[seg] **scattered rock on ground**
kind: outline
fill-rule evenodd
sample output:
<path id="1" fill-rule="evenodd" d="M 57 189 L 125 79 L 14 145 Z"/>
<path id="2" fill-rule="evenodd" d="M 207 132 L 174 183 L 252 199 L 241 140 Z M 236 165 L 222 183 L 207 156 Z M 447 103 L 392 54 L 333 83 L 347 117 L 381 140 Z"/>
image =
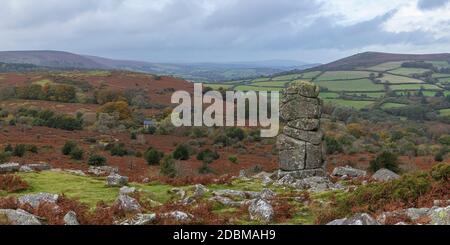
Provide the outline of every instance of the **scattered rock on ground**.
<path id="1" fill-rule="evenodd" d="M 379 181 L 389 181 L 393 180 L 401 178 L 400 177 L 400 176 L 392 171 L 387 169 L 379 169 L 372 177 L 373 179 Z"/>
<path id="2" fill-rule="evenodd" d="M 326 191 L 331 189 L 333 190 L 342 188 L 339 184 L 335 184 L 330 181 L 327 177 L 323 177 L 315 176 L 316 177 L 312 177 L 299 180 L 295 182 L 292 186 L 297 189 L 302 189 L 317 193 L 317 192 L 321 192 Z"/>
<path id="3" fill-rule="evenodd" d="M 114 187 L 120 187 L 124 186 L 128 184 L 128 180 L 129 178 L 125 176 L 122 176 L 118 174 L 112 174 L 107 177 L 107 186 Z"/>
<path id="4" fill-rule="evenodd" d="M 204 185 L 198 184 L 193 188 L 195 188 L 194 191 L 193 197 L 196 198 L 200 198 L 204 196 L 208 191 L 209 193 L 209 191 Z"/>
<path id="5" fill-rule="evenodd" d="M 20 164 L 18 163 L 6 163 L 4 164 L 0 164 L 0 173 L 6 173 L 15 172 L 19 171 L 20 168 Z"/>
<path id="6" fill-rule="evenodd" d="M 143 225 L 149 225 L 153 223 L 156 219 L 156 214 L 137 214 L 136 216 L 130 219 L 124 221 L 119 224 L 122 225 L 138 225 L 136 226 Z"/>
<path id="7" fill-rule="evenodd" d="M 101 176 L 113 174 L 118 174 L 119 171 L 117 167 L 103 166 L 90 166 L 88 172 L 90 174 L 97 176 Z"/>
<path id="8" fill-rule="evenodd" d="M 223 190 L 218 190 L 212 193 L 216 196 L 235 197 L 245 199 L 251 199 L 258 198 L 260 194 L 261 193 L 249 191 L 242 191 L 225 189 Z"/>
<path id="9" fill-rule="evenodd" d="M 118 199 L 117 199 L 116 203 L 120 209 L 126 212 L 138 212 L 141 210 L 141 206 L 136 199 L 133 198 L 127 195 L 119 195 Z"/>
<path id="10" fill-rule="evenodd" d="M 367 172 L 363 170 L 356 169 L 349 166 L 345 166 L 347 167 L 336 167 L 333 171 L 332 176 L 342 177 L 345 176 L 355 178 L 361 177 L 365 177 L 367 174 Z"/>
<path id="11" fill-rule="evenodd" d="M 35 171 L 44 171 L 51 170 L 52 167 L 47 163 L 42 162 L 34 164 L 30 164 L 24 165 L 34 170 Z"/>
<path id="12" fill-rule="evenodd" d="M 235 201 L 227 197 L 219 196 L 215 196 L 209 199 L 212 201 L 215 201 L 220 203 L 221 204 L 225 206 L 234 207 L 241 207 L 245 205 L 250 203 L 252 201 L 248 200 L 240 201 Z"/>
<path id="13" fill-rule="evenodd" d="M 43 193 L 40 193 L 36 194 L 29 194 L 19 197 L 18 200 L 21 205 L 27 204 L 33 207 L 33 208 L 37 208 L 41 203 L 49 203 L 56 204 L 57 201 L 59 197 L 57 194 Z"/>
<path id="14" fill-rule="evenodd" d="M 372 217 L 369 215 L 365 213 L 359 213 L 361 214 L 357 214 L 349 218 L 339 219 L 333 221 L 327 224 L 328 225 L 380 225 L 380 223 Z"/>
<path id="15" fill-rule="evenodd" d="M 119 194 L 122 195 L 127 195 L 132 194 L 136 192 L 136 188 L 134 187 L 130 187 L 124 186 L 120 189 Z"/>
<path id="16" fill-rule="evenodd" d="M 80 225 L 77 219 L 77 214 L 73 211 L 69 211 L 64 217 L 65 226 L 66 225 L 72 225 L 72 226 L 76 225 Z"/>
<path id="17" fill-rule="evenodd" d="M 427 216 L 429 215 L 430 209 L 428 208 L 410 208 L 405 210 L 405 215 L 412 220 L 415 221 L 422 217 Z"/>
<path id="18" fill-rule="evenodd" d="M 291 175 L 286 175 L 284 176 L 275 182 L 274 185 L 279 186 L 287 186 L 291 185 L 295 182 L 296 182 L 295 178 Z"/>
<path id="19" fill-rule="evenodd" d="M 272 198 L 276 197 L 276 193 L 269 189 L 266 188 L 262 190 L 259 196 L 260 196 L 261 199 L 267 200 L 274 199 Z"/>
<path id="20" fill-rule="evenodd" d="M 169 192 L 169 194 L 177 195 L 181 198 L 179 199 L 184 199 L 186 196 L 186 191 L 180 188 L 172 188 Z"/>
<path id="21" fill-rule="evenodd" d="M 41 225 L 41 223 L 37 218 L 37 217 L 21 209 L 14 210 L 10 209 L 0 209 L 0 216 L 5 216 L 7 220 L 6 219 L 6 224 L 15 225 Z"/>
<path id="22" fill-rule="evenodd" d="M 273 220 L 274 216 L 274 211 L 272 206 L 266 201 L 262 199 L 257 199 L 252 201 L 249 207 L 249 211 L 250 217 L 253 220 L 257 220 L 265 223 L 269 223 Z"/>
<path id="23" fill-rule="evenodd" d="M 23 166 L 21 166 L 19 170 L 19 172 L 30 173 L 35 171 L 31 168 L 25 165 Z"/>
<path id="24" fill-rule="evenodd" d="M 450 206 L 443 208 L 433 208 L 430 212 L 431 223 L 429 224 L 436 225 L 450 225 Z"/>
<path id="25" fill-rule="evenodd" d="M 175 212 L 166 213 L 161 215 L 162 218 L 168 218 L 173 219 L 179 222 L 189 222 L 192 218 L 193 220 L 193 215 L 184 212 L 178 211 L 173 211 Z"/>
<path id="26" fill-rule="evenodd" d="M 79 170 L 65 170 L 66 173 L 67 171 L 67 173 L 79 176 L 86 176 L 86 175 L 83 171 Z"/>

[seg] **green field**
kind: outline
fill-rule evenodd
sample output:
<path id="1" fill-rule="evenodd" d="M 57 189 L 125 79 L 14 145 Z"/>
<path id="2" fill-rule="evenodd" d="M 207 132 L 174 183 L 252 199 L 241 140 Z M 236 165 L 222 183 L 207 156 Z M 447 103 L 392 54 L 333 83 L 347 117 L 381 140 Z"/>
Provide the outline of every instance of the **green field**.
<path id="1" fill-rule="evenodd" d="M 357 79 L 359 80 L 337 81 L 324 81 L 314 82 L 319 86 L 328 88 L 331 92 L 332 91 L 336 92 L 341 91 L 357 92 L 364 91 L 382 91 L 384 90 L 384 86 L 380 84 L 375 84 L 368 79 Z"/>
<path id="2" fill-rule="evenodd" d="M 298 79 L 302 77 L 302 75 L 300 74 L 293 74 L 289 75 L 286 75 L 275 77 L 272 78 L 273 81 L 290 81 Z"/>
<path id="3" fill-rule="evenodd" d="M 450 116 L 450 109 L 443 109 L 439 111 L 441 116 Z"/>
<path id="4" fill-rule="evenodd" d="M 395 91 L 408 90 L 419 90 L 422 88 L 426 90 L 443 90 L 438 87 L 434 85 L 430 84 L 403 84 L 401 85 L 392 85 L 388 86 L 393 90 Z"/>
<path id="5" fill-rule="evenodd" d="M 450 74 L 440 73 L 433 73 L 432 77 L 435 78 L 441 78 L 450 77 Z"/>
<path id="6" fill-rule="evenodd" d="M 425 61 L 426 63 L 430 63 L 434 65 L 435 67 L 440 68 L 445 68 L 450 67 L 450 64 L 446 61 Z"/>
<path id="7" fill-rule="evenodd" d="M 370 74 L 370 72 L 362 71 L 327 71 L 316 79 L 316 81 L 327 81 L 342 80 L 355 79 L 364 78 L 368 78 Z"/>
<path id="8" fill-rule="evenodd" d="M 209 87 L 215 90 L 218 90 L 220 88 L 227 89 L 232 87 L 234 85 L 230 84 L 217 84 L 205 83 L 204 85 L 205 87 Z"/>
<path id="9" fill-rule="evenodd" d="M 440 78 L 438 79 L 440 83 L 445 84 L 446 84 L 450 83 L 450 77 L 446 77 L 448 78 Z"/>
<path id="10" fill-rule="evenodd" d="M 241 85 L 241 86 L 234 87 L 236 91 L 280 91 L 284 89 L 285 88 L 279 87 L 261 87 L 245 85 Z"/>
<path id="11" fill-rule="evenodd" d="M 379 71 L 385 71 L 395 69 L 401 67 L 402 63 L 404 63 L 403 61 L 399 61 L 397 62 L 388 62 L 384 63 L 374 66 L 367 68 L 368 70 Z"/>
<path id="12" fill-rule="evenodd" d="M 339 97 L 339 94 L 338 93 L 326 92 L 321 92 L 319 95 L 320 98 L 325 99 L 334 99 Z"/>
<path id="13" fill-rule="evenodd" d="M 253 86 L 272 87 L 285 87 L 286 84 L 290 82 L 291 81 L 270 81 L 266 82 L 258 82 L 250 84 Z"/>
<path id="14" fill-rule="evenodd" d="M 390 84 L 407 83 L 424 83 L 424 81 L 416 79 L 403 76 L 399 76 L 390 74 L 384 74 L 382 78 L 378 78 L 384 83 Z"/>
<path id="15" fill-rule="evenodd" d="M 383 92 L 373 92 L 369 93 L 347 93 L 345 94 L 356 96 L 365 96 L 371 98 L 380 98 L 384 96 L 386 94 Z"/>
<path id="16" fill-rule="evenodd" d="M 408 105 L 397 103 L 384 103 L 382 106 L 383 109 L 386 109 L 399 108 L 407 106 Z"/>
<path id="17" fill-rule="evenodd" d="M 324 99 L 325 103 L 330 103 L 333 105 L 337 105 L 345 107 L 350 107 L 356 109 L 362 109 L 367 107 L 373 104 L 373 102 L 371 101 L 355 101 L 351 100 L 335 99 Z"/>
<path id="18" fill-rule="evenodd" d="M 262 82 L 269 81 L 272 79 L 270 78 L 260 78 L 252 80 L 252 83 L 257 82 Z"/>
<path id="19" fill-rule="evenodd" d="M 391 71 L 390 72 L 390 73 L 398 75 L 410 76 L 414 74 L 421 74 L 427 71 L 431 71 L 427 69 L 417 68 L 399 68 Z"/>
<path id="20" fill-rule="evenodd" d="M 321 73 L 321 71 L 314 71 L 310 72 L 302 73 L 302 78 L 305 79 L 311 79 L 315 77 Z"/>

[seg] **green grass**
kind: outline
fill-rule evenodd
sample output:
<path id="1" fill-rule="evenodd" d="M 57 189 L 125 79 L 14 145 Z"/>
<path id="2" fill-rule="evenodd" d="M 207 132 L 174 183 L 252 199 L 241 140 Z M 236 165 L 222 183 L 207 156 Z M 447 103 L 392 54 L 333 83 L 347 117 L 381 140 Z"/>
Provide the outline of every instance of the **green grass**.
<path id="1" fill-rule="evenodd" d="M 446 84 L 450 83 L 450 77 L 446 77 L 448 78 L 440 78 L 438 79 L 440 83 L 445 84 Z"/>
<path id="2" fill-rule="evenodd" d="M 390 88 L 395 91 L 408 90 L 419 90 L 422 88 L 428 90 L 441 90 L 440 88 L 434 85 L 430 84 L 405 84 L 401 85 L 390 85 Z"/>
<path id="3" fill-rule="evenodd" d="M 383 92 L 373 92 L 369 93 L 345 93 L 349 95 L 360 96 L 365 96 L 371 98 L 380 98 L 384 96 L 386 94 Z"/>
<path id="4" fill-rule="evenodd" d="M 315 77 L 321 73 L 320 71 L 314 71 L 310 72 L 302 73 L 302 78 L 305 79 L 311 79 Z"/>
<path id="5" fill-rule="evenodd" d="M 386 109 L 399 108 L 407 106 L 408 105 L 397 103 L 384 103 L 382 106 L 383 109 Z"/>
<path id="6" fill-rule="evenodd" d="M 414 74 L 421 74 L 427 71 L 431 71 L 427 69 L 417 68 L 399 68 L 391 71 L 390 72 L 390 73 L 398 75 L 410 76 Z"/>
<path id="7" fill-rule="evenodd" d="M 324 81 L 314 82 L 319 86 L 328 88 L 331 92 L 332 91 L 336 92 L 341 91 L 357 92 L 364 91 L 382 91 L 384 90 L 384 86 L 380 84 L 375 84 L 368 79 L 357 79 L 359 80 L 337 81 Z"/>
<path id="8" fill-rule="evenodd" d="M 433 73 L 432 76 L 434 78 L 441 78 L 450 77 L 450 74 L 440 73 Z"/>
<path id="9" fill-rule="evenodd" d="M 75 198 L 82 202 L 94 207 L 100 200 L 110 204 L 114 202 L 118 196 L 119 188 L 115 187 L 106 187 L 104 178 L 95 178 L 79 176 L 66 173 L 49 172 L 33 173 L 23 173 L 19 174 L 25 181 L 29 183 L 30 187 L 27 191 L 19 193 L 18 195 L 43 192 L 58 194 L 64 194 L 71 198 Z M 147 185 L 136 184 L 132 183 L 131 186 L 151 192 L 153 200 L 160 202 L 166 202 L 170 199 L 170 195 L 166 192 L 173 187 L 166 185 L 155 184 Z"/>
<path id="10" fill-rule="evenodd" d="M 325 99 L 334 99 L 339 97 L 339 94 L 338 93 L 326 92 L 321 92 L 319 96 L 320 98 Z"/>
<path id="11" fill-rule="evenodd" d="M 401 64 L 405 62 L 403 61 L 397 61 L 395 62 L 388 62 L 384 63 L 374 66 L 367 68 L 368 70 L 379 71 L 385 71 L 395 69 L 401 67 Z"/>
<path id="12" fill-rule="evenodd" d="M 434 65 L 435 67 L 440 68 L 445 68 L 450 67 L 450 64 L 446 61 L 426 61 L 426 63 L 430 63 Z"/>
<path id="13" fill-rule="evenodd" d="M 241 85 L 242 86 L 238 86 L 234 89 L 237 91 L 280 91 L 284 89 L 285 88 L 277 87 L 259 87 L 255 86 Z"/>
<path id="14" fill-rule="evenodd" d="M 302 77 L 302 75 L 300 74 L 292 74 L 290 75 L 285 75 L 272 78 L 273 81 L 290 81 L 298 79 Z"/>
<path id="15" fill-rule="evenodd" d="M 441 116 L 450 116 L 450 109 L 441 109 L 443 110 L 439 110 Z"/>
<path id="16" fill-rule="evenodd" d="M 368 78 L 370 74 L 370 72 L 362 71 L 327 71 L 316 79 L 316 81 L 325 81 L 342 80 L 351 79 Z"/>
<path id="17" fill-rule="evenodd" d="M 350 107 L 356 109 L 362 109 L 367 107 L 373 104 L 373 102 L 371 101 L 356 101 L 352 100 L 334 99 L 324 99 L 325 103 L 330 103 L 334 105 L 337 105 L 345 107 Z"/>
<path id="18" fill-rule="evenodd" d="M 424 81 L 416 79 L 403 76 L 399 76 L 390 74 L 383 74 L 385 75 L 381 78 L 378 78 L 384 83 L 392 84 L 405 83 L 424 83 Z"/>
<path id="19" fill-rule="evenodd" d="M 257 78 L 259 79 L 254 79 L 252 82 L 252 83 L 257 82 L 262 82 L 269 81 L 272 79 L 270 78 Z"/>
<path id="20" fill-rule="evenodd" d="M 266 82 L 258 82 L 250 84 L 253 86 L 272 87 L 285 87 L 286 84 L 290 82 L 291 81 L 270 81 Z"/>
<path id="21" fill-rule="evenodd" d="M 234 85 L 230 84 L 217 84 L 205 83 L 204 85 L 205 87 L 209 87 L 215 90 L 218 90 L 220 88 L 227 89 L 232 87 Z"/>

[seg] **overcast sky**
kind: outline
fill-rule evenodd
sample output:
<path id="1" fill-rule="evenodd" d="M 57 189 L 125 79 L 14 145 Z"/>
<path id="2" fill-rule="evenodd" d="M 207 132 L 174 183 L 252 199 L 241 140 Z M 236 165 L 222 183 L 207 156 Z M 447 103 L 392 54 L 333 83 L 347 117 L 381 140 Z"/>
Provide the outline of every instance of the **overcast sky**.
<path id="1" fill-rule="evenodd" d="M 60 50 L 115 58 L 154 61 L 213 62 L 282 59 L 300 60 L 310 62 L 326 62 L 359 52 L 368 51 L 376 51 L 406 53 L 425 53 L 450 52 L 450 0 L 244 0 L 64 0 L 2 0 L 0 4 L 0 50 Z"/>

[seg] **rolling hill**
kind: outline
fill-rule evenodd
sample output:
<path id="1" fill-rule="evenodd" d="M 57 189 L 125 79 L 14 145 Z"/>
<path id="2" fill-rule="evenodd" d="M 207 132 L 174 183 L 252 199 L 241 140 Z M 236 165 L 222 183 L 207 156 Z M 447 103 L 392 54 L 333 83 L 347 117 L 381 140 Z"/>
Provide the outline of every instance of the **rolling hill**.
<path id="1" fill-rule="evenodd" d="M 214 81 L 220 81 L 253 77 L 268 76 L 281 72 L 296 69 L 307 69 L 316 65 L 303 62 L 279 60 L 275 60 L 251 62 L 210 63 L 157 63 L 141 61 L 123 60 L 119 60 L 87 55 L 81 55 L 67 52 L 55 51 L 6 51 L 0 53 L 0 63 L 11 64 L 24 64 L 38 66 L 36 67 L 26 67 L 33 70 L 40 69 L 85 69 L 124 70 L 174 76 L 181 77 L 188 80 L 209 82 Z M 14 66 L 9 66 L 10 71 L 14 71 Z"/>

